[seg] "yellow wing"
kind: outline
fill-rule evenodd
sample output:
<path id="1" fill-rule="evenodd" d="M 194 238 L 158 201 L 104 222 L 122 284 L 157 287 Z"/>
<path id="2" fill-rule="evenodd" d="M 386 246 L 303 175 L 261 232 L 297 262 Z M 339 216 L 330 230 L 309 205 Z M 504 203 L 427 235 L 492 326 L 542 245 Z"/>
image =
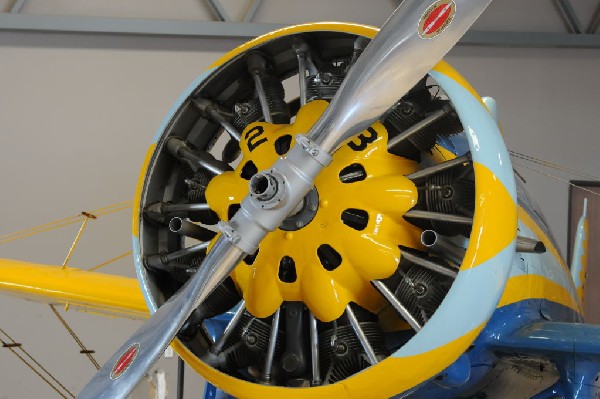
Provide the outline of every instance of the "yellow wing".
<path id="1" fill-rule="evenodd" d="M 13 296 L 44 303 L 66 306 L 87 312 L 111 316 L 133 318 L 138 319 L 147 318 L 149 314 L 146 306 L 137 280 L 132 278 L 87 271 L 74 268 L 36 264 L 20 261 L 5 259 L 0 259 L 0 292 Z"/>

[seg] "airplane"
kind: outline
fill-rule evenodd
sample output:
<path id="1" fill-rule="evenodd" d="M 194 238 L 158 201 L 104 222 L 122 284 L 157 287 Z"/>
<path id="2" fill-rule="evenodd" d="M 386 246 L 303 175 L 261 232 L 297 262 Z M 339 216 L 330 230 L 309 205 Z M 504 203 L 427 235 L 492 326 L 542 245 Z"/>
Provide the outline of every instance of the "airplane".
<path id="1" fill-rule="evenodd" d="M 583 213 L 569 271 L 540 212 L 510 163 L 493 99 L 480 97 L 467 81 L 442 58 L 482 12 L 490 1 L 460 0 L 421 1 L 405 0 L 381 30 L 356 24 L 316 23 L 284 28 L 248 42 L 223 56 L 182 94 L 153 139 L 138 184 L 133 215 L 133 248 L 140 289 L 131 278 L 3 260 L 0 287 L 9 294 L 111 314 L 144 317 L 147 308 L 154 315 L 106 364 L 82 392 L 80 398 L 122 398 L 128 394 L 170 342 L 187 364 L 214 385 L 205 397 L 273 398 L 377 398 L 400 397 L 425 398 L 595 398 L 598 394 L 600 327 L 583 323 L 582 303 L 586 266 L 586 217 Z M 297 80 L 299 97 L 286 102 L 283 80 Z"/>

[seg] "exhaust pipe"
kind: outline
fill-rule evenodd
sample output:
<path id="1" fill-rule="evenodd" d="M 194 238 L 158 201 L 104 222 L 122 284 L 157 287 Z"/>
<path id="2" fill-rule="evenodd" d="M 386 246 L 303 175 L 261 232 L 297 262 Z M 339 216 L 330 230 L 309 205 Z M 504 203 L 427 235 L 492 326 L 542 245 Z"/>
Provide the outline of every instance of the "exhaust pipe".
<path id="1" fill-rule="evenodd" d="M 533 253 L 540 254 L 546 252 L 546 248 L 543 242 L 533 239 L 525 237 L 517 236 L 516 252 L 527 253 Z"/>
<path id="2" fill-rule="evenodd" d="M 434 252 L 441 255 L 446 255 L 452 262 L 454 266 L 459 267 L 462 263 L 465 253 L 465 249 L 456 246 L 450 243 L 442 237 L 440 237 L 434 230 L 424 230 L 421 235 L 421 243 Z"/>

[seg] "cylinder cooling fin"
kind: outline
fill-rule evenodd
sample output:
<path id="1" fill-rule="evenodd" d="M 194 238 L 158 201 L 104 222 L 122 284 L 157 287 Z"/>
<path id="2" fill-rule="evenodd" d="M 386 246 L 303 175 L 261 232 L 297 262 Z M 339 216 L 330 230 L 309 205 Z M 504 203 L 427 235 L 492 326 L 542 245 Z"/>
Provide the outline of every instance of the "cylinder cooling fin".
<path id="1" fill-rule="evenodd" d="M 452 363 L 471 343 L 495 307 L 502 288 L 494 279 L 506 278 L 510 264 L 507 256 L 516 234 L 516 212 L 510 162 L 493 163 L 506 152 L 495 125 L 468 84 L 449 65 L 442 63 L 407 93 L 398 93 L 398 102 L 369 128 L 343 143 L 333 155 L 333 162 L 316 178 L 314 187 L 278 229 L 268 234 L 254 254 L 248 255 L 185 323 L 174 345 L 185 361 L 214 384 L 238 397 L 348 397 L 390 397 L 430 378 Z M 376 30 L 356 25 L 312 24 L 288 28 L 260 37 L 228 53 L 191 86 L 157 135 L 142 173 L 134 222 L 134 249 L 140 281 L 151 311 L 173 296 L 198 269 L 219 233 L 218 221 L 227 221 L 238 211 L 252 181 L 255 191 L 268 195 L 270 183 L 252 177 L 269 167 L 295 145 L 295 135 L 306 133 L 324 111 Z M 206 328 L 210 319 L 229 314 L 221 335 L 212 338 Z M 471 152 L 457 155 L 451 147 L 439 144 L 469 139 Z M 505 220 L 498 224 L 497 206 L 501 207 Z M 473 134 L 465 137 L 465 127 Z"/>

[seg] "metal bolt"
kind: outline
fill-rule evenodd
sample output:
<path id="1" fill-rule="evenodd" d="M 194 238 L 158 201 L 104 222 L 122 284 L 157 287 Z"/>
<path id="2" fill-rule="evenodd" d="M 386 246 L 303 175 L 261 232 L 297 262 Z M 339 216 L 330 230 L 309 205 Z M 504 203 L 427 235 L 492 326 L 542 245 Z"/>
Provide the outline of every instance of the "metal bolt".
<path id="1" fill-rule="evenodd" d="M 324 85 L 330 85 L 332 82 L 333 78 L 331 73 L 325 73 L 321 74 L 321 80 Z"/>
<path id="2" fill-rule="evenodd" d="M 189 188 L 193 189 L 197 189 L 199 185 L 196 181 L 193 180 L 188 178 L 189 179 L 185 179 L 184 182 Z"/>
<path id="3" fill-rule="evenodd" d="M 343 355 L 347 353 L 348 349 L 345 343 L 339 342 L 341 343 L 337 343 L 334 349 L 334 352 L 338 355 Z"/>
<path id="4" fill-rule="evenodd" d="M 426 294 L 427 290 L 427 287 L 422 284 L 417 284 L 415 287 L 415 292 L 418 296 L 422 296 Z"/>
<path id="5" fill-rule="evenodd" d="M 442 190 L 442 196 L 444 199 L 448 199 L 453 197 L 454 192 L 453 188 L 449 186 L 445 186 Z"/>
<path id="6" fill-rule="evenodd" d="M 296 227 L 301 228 L 305 225 L 304 224 L 303 221 L 299 220 L 295 223 Z"/>
<path id="7" fill-rule="evenodd" d="M 234 105 L 234 110 L 236 113 L 244 115 L 249 113 L 250 112 L 250 108 L 249 104 L 245 103 L 238 103 Z"/>
<path id="8" fill-rule="evenodd" d="M 282 368 L 289 373 L 294 372 L 298 368 L 300 361 L 296 355 L 292 354 L 286 354 L 282 359 Z"/>
<path id="9" fill-rule="evenodd" d="M 409 115 L 413 113 L 414 111 L 413 107 L 411 104 L 407 103 L 403 103 L 401 108 L 401 112 L 406 115 Z"/>
<path id="10" fill-rule="evenodd" d="M 245 336 L 245 340 L 247 344 L 253 346 L 257 343 L 258 339 L 255 334 L 251 333 Z"/>

